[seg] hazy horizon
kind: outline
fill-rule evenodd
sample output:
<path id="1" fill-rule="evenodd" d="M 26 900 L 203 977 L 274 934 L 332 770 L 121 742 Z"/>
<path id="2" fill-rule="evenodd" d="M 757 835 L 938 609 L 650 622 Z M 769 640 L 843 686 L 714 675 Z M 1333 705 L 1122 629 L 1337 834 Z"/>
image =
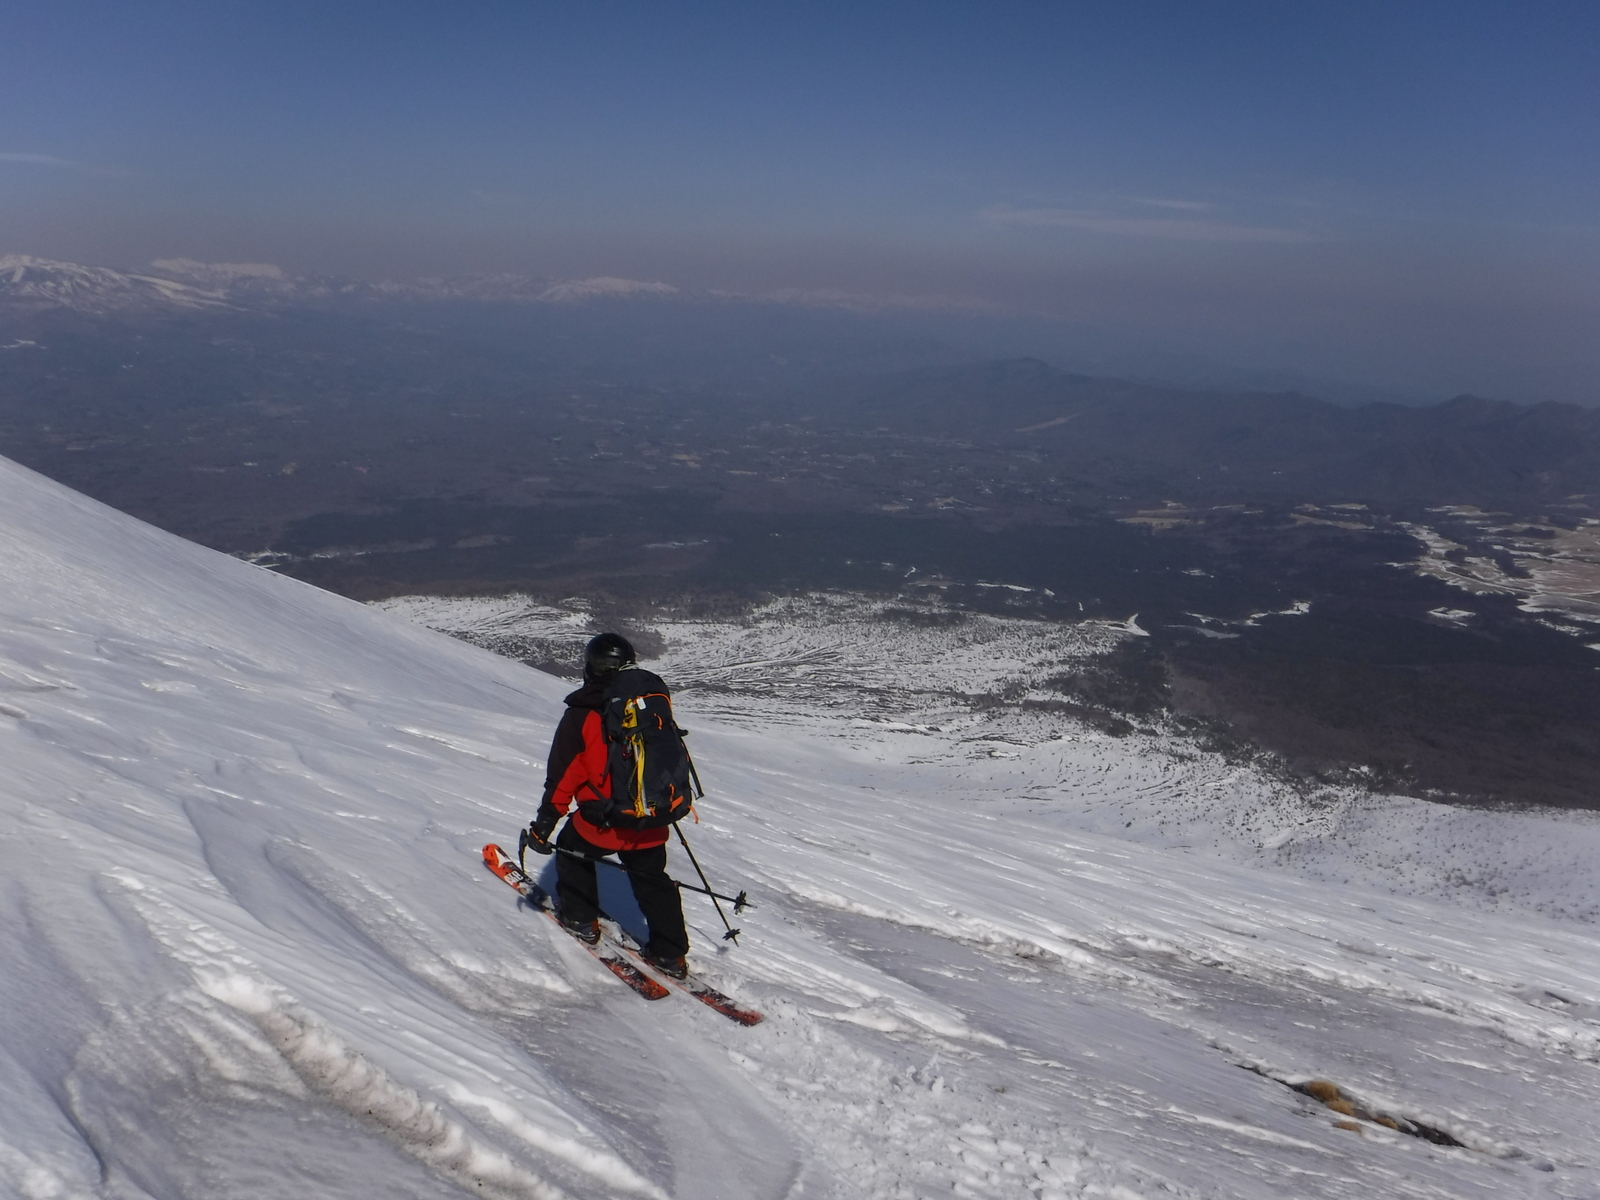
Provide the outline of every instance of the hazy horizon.
<path id="1" fill-rule="evenodd" d="M 1262 4 L 1002 5 L 806 5 L 761 13 L 735 6 L 481 4 L 468 9 L 411 4 L 119 6 L 83 0 L 20 6 L 0 58 L 0 91 L 9 119 L 0 137 L 0 250 L 131 268 L 161 258 L 276 263 L 291 271 L 383 278 L 499 271 L 659 280 L 687 290 L 831 292 L 1050 319 L 1090 340 L 1419 393 L 1600 402 L 1600 223 L 1595 214 L 1600 96 L 1592 68 L 1600 11 L 1574 4 L 1349 5 L 1319 13 Z"/>

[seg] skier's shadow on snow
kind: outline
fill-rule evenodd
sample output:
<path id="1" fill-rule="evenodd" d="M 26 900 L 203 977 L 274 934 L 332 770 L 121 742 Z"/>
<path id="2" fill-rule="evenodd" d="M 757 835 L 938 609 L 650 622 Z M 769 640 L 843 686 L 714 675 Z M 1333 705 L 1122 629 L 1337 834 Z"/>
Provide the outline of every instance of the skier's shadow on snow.
<path id="1" fill-rule="evenodd" d="M 648 941 L 648 929 L 644 916 L 633 895 L 628 878 L 616 865 L 607 866 L 608 860 L 599 860 L 597 867 L 598 894 L 602 913 L 615 922 L 640 946 Z M 556 864 L 553 860 L 547 862 L 535 877 L 535 882 L 551 897 L 558 897 Z"/>

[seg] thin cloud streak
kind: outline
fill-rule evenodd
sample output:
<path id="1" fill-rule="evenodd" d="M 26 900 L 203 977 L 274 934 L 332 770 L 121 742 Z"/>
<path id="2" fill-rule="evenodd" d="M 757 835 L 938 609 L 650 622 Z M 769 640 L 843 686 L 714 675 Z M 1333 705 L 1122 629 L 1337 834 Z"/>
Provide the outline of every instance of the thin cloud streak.
<path id="1" fill-rule="evenodd" d="M 1196 201 L 1135 197 L 1134 202 L 1143 205 L 1160 208 L 1185 211 L 1200 212 L 1212 211 L 1215 206 L 1209 203 Z"/>
<path id="2" fill-rule="evenodd" d="M 1005 205 L 996 205 L 979 212 L 978 217 L 989 224 L 1014 226 L 1071 228 L 1123 236 L 1206 242 L 1264 243 L 1300 243 L 1314 240 L 1310 234 L 1292 229 L 1238 225 L 1225 222 L 1195 219 L 1115 216 L 1092 211 L 1052 208 L 1020 209 Z M 1186 202 L 1166 202 L 1170 207 Z"/>
<path id="3" fill-rule="evenodd" d="M 100 166 L 50 155 L 31 153 L 0 152 L 0 163 L 13 163 L 44 166 L 72 170 L 86 174 L 112 176 L 130 176 L 137 173 L 126 169 Z"/>

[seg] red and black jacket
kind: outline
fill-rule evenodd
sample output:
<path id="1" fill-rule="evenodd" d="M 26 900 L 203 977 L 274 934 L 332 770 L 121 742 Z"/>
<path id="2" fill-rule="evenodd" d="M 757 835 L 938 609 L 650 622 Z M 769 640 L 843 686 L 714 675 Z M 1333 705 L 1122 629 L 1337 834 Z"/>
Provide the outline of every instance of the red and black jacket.
<path id="1" fill-rule="evenodd" d="M 606 688 L 602 683 L 588 682 L 565 698 L 566 709 L 556 729 L 548 762 L 543 801 L 563 815 L 587 798 L 609 798 L 612 790 L 607 768 L 608 754 L 600 712 Z M 669 836 L 669 828 L 631 829 L 602 828 L 585 819 L 580 811 L 571 811 L 571 822 L 576 832 L 591 845 L 608 850 L 643 849 L 665 844 Z"/>

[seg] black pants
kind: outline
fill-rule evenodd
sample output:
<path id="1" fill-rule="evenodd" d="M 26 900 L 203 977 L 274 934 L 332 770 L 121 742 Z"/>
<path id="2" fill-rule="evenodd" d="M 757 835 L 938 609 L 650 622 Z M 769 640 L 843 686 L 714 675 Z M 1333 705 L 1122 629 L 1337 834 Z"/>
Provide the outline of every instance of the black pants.
<path id="1" fill-rule="evenodd" d="M 666 875 L 666 845 L 637 850 L 610 851 L 593 845 L 578 834 L 569 820 L 555 840 L 558 847 L 573 853 L 557 854 L 558 897 L 563 915 L 583 921 L 600 915 L 595 860 L 615 852 L 628 872 L 633 894 L 645 918 L 649 930 L 648 951 L 665 956 L 684 956 L 689 949 L 679 890 Z"/>

